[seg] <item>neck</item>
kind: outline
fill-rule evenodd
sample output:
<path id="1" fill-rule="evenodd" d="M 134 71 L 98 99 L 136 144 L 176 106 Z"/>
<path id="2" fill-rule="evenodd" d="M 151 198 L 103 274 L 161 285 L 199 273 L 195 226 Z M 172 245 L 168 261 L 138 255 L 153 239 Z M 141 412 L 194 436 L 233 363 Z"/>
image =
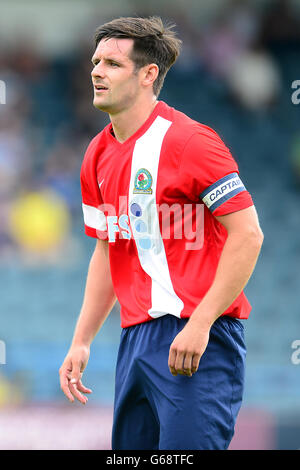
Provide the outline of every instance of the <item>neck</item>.
<path id="1" fill-rule="evenodd" d="M 151 114 L 155 107 L 158 102 L 155 96 L 154 96 L 145 103 L 137 102 L 130 108 L 113 115 L 110 115 L 110 118 L 112 125 L 115 137 L 118 141 L 122 143 L 130 137 L 141 127 Z"/>

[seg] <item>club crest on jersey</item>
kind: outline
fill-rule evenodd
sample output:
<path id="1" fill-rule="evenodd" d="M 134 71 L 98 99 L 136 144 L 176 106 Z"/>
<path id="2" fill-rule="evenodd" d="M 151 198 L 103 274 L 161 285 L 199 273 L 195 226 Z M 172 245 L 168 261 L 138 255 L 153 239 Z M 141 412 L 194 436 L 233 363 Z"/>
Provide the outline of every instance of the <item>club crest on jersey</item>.
<path id="1" fill-rule="evenodd" d="M 144 168 L 142 168 L 137 171 L 134 182 L 134 188 L 133 193 L 138 194 L 152 194 L 152 184 L 153 180 L 151 175 L 149 171 Z"/>

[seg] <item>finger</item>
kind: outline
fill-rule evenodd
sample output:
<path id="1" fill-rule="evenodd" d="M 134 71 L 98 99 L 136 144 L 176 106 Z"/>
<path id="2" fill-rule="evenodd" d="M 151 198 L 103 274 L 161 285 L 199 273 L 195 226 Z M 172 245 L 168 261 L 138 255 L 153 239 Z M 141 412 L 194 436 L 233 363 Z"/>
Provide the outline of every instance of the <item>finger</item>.
<path id="1" fill-rule="evenodd" d="M 188 376 L 192 376 L 192 357 L 193 357 L 192 353 L 186 353 L 185 357 L 184 358 L 183 365 L 183 369 L 184 373 Z"/>
<path id="2" fill-rule="evenodd" d="M 68 383 L 68 380 L 66 383 L 61 386 L 62 390 L 65 395 L 69 400 L 69 401 L 73 403 L 74 402 L 74 398 L 70 391 Z"/>
<path id="3" fill-rule="evenodd" d="M 175 369 L 176 354 L 176 350 L 171 346 L 170 348 L 169 355 L 168 363 L 169 369 L 172 375 L 176 376 L 177 374 L 176 370 Z"/>
<path id="4" fill-rule="evenodd" d="M 194 373 L 198 370 L 201 357 L 200 354 L 194 354 L 192 360 L 192 373 Z"/>
<path id="5" fill-rule="evenodd" d="M 67 377 L 67 374 L 62 371 L 61 375 L 60 376 L 60 382 L 61 388 L 66 397 L 68 398 L 70 402 L 74 402 L 74 398 L 70 391 L 69 386 L 69 381 Z"/>
<path id="6" fill-rule="evenodd" d="M 69 387 L 72 394 L 77 400 L 83 404 L 86 404 L 87 400 L 88 401 L 87 397 L 83 396 L 77 388 L 76 384 L 71 384 L 73 383 L 69 382 Z"/>
<path id="7" fill-rule="evenodd" d="M 183 363 L 185 354 L 183 351 L 179 351 L 177 350 L 176 358 L 175 363 L 175 368 L 176 372 L 182 375 L 184 375 L 183 367 Z"/>
<path id="8" fill-rule="evenodd" d="M 77 384 L 77 389 L 81 392 L 86 393 L 90 393 L 88 394 L 92 393 L 92 390 L 88 388 L 83 385 L 81 380 L 79 380 L 79 382 Z"/>

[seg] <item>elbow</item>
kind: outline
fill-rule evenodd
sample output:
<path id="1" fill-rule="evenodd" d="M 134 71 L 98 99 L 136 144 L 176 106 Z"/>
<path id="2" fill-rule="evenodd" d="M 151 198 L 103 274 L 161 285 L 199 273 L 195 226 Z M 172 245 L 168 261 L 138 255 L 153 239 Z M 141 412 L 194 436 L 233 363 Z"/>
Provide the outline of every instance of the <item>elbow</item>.
<path id="1" fill-rule="evenodd" d="M 264 239 L 264 235 L 259 225 L 256 229 L 256 236 L 257 242 L 259 245 L 261 247 L 263 243 Z"/>
<path id="2" fill-rule="evenodd" d="M 259 252 L 262 246 L 264 239 L 264 235 L 260 227 L 261 226 L 257 226 L 249 228 L 247 236 L 248 242 L 249 243 L 251 243 L 251 245 L 257 248 L 258 252 Z"/>
<path id="3" fill-rule="evenodd" d="M 260 234 L 259 232 L 260 242 L 260 246 L 262 246 L 264 239 L 264 234 L 261 229 L 260 227 L 259 230 Z"/>

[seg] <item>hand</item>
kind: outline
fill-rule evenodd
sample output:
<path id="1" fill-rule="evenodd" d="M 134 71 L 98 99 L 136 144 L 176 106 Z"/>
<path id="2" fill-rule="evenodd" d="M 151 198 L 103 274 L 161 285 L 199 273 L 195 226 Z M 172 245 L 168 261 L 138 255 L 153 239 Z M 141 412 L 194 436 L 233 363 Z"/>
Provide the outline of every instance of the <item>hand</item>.
<path id="1" fill-rule="evenodd" d="M 191 377 L 198 369 L 200 360 L 208 344 L 210 328 L 201 326 L 196 322 L 188 321 L 188 322 L 179 334 L 177 334 L 170 347 L 168 363 L 169 368 L 172 375 L 175 376 L 178 374 L 185 375 Z"/>
<path id="2" fill-rule="evenodd" d="M 84 405 L 89 400 L 82 393 L 90 394 L 92 391 L 84 386 L 81 381 L 82 375 L 88 361 L 90 352 L 88 347 L 75 347 L 71 348 L 62 365 L 59 371 L 60 377 L 60 382 L 61 388 L 64 393 L 70 402 L 74 402 L 74 397 Z"/>

